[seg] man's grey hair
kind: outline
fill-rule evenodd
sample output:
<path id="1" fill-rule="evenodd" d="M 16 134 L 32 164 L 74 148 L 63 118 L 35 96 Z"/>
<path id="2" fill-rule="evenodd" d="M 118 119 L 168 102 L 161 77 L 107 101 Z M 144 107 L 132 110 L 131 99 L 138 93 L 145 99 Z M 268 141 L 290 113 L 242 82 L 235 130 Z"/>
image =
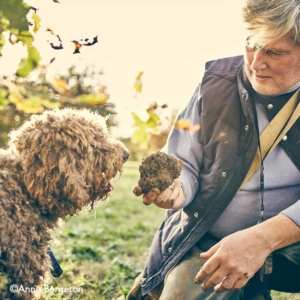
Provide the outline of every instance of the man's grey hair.
<path id="1" fill-rule="evenodd" d="M 248 43 L 250 47 L 264 47 L 269 42 L 283 37 L 288 34 L 290 34 L 295 43 L 300 45 L 300 0 L 245 0 L 245 5 L 243 8 L 243 18 L 249 34 Z"/>

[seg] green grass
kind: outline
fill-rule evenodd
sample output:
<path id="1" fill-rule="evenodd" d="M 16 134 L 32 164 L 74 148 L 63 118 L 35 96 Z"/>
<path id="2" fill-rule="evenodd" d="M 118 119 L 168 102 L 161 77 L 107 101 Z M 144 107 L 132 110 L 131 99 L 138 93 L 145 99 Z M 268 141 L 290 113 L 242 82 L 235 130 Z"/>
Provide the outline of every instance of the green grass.
<path id="1" fill-rule="evenodd" d="M 70 299 L 99 300 L 113 300 L 127 294 L 133 283 L 136 276 L 142 271 L 153 236 L 164 215 L 164 210 L 153 205 L 144 207 L 140 198 L 135 197 L 131 191 L 138 179 L 138 163 L 129 161 L 124 166 L 123 174 L 114 180 L 116 188 L 111 197 L 104 205 L 97 208 L 89 214 L 83 214 L 70 218 L 62 228 L 61 232 L 57 232 L 53 234 L 54 239 L 51 247 L 64 271 L 61 277 L 55 278 L 50 275 L 48 284 L 53 289 L 42 293 L 43 299 L 50 300 Z M 299 294 L 295 295 L 273 292 L 273 299 L 280 300 L 300 300 Z M 82 288 L 82 294 L 77 291 L 72 293 L 59 290 L 67 287 L 77 289 Z M 0 279 L 0 287 L 4 281 Z"/>
<path id="2" fill-rule="evenodd" d="M 132 188 L 138 181 L 138 163 L 130 161 L 124 165 L 124 171 L 120 177 L 115 178 L 114 183 L 116 189 L 106 203 L 88 214 L 84 214 L 70 218 L 65 224 L 61 233 L 55 233 L 52 248 L 64 271 L 63 275 L 58 278 L 50 277 L 52 287 L 83 287 L 83 294 L 74 293 L 62 295 L 51 293 L 42 293 L 45 299 L 87 299 L 111 300 L 127 294 L 137 275 L 142 271 L 153 236 L 164 215 L 164 211 L 154 206 L 146 206 L 142 204 L 141 197 L 135 197 L 132 192 Z"/>

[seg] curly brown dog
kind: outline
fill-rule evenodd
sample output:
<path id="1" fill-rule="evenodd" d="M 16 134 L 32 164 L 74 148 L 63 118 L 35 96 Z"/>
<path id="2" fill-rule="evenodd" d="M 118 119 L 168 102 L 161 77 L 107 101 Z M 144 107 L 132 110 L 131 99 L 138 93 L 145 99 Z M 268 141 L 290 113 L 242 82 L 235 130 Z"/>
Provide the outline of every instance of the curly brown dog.
<path id="1" fill-rule="evenodd" d="M 124 144 L 109 137 L 106 125 L 105 119 L 99 115 L 86 110 L 64 109 L 44 112 L 43 114 L 34 116 L 19 129 L 10 133 L 10 139 L 8 149 L 0 150 L 0 273 L 7 275 L 7 287 L 0 291 L 0 299 L 32 299 L 34 294 L 22 291 L 13 294 L 10 290 L 11 284 L 34 290 L 38 285 L 42 284 L 51 265 L 47 251 L 51 237 L 48 230 L 56 228 L 60 218 L 64 219 L 68 215 L 74 215 L 85 207 L 92 206 L 103 199 L 107 198 L 113 187 L 111 180 L 117 173 L 122 171 L 122 167 L 129 155 Z"/>

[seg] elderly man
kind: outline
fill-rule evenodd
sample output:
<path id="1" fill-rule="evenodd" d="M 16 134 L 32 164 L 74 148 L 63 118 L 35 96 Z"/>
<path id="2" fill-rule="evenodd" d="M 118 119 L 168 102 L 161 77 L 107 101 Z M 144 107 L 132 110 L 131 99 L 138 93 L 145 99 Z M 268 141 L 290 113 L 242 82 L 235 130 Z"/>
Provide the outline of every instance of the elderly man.
<path id="1" fill-rule="evenodd" d="M 197 299 L 270 299 L 269 291 L 273 289 L 289 292 L 300 292 L 300 122 L 296 121 L 277 146 L 266 158 L 262 157 L 257 171 L 242 185 L 256 154 L 261 152 L 262 138 L 260 134 L 300 87 L 300 0 L 246 0 L 243 16 L 249 33 L 244 56 L 221 59 L 207 63 L 206 70 L 201 84 L 185 109 L 179 114 L 178 119 L 189 119 L 193 125 L 200 124 L 202 129 L 193 134 L 172 129 L 165 150 L 183 161 L 183 169 L 179 180 L 159 195 L 151 192 L 143 196 L 143 202 L 167 209 L 165 219 L 154 238 L 145 269 L 142 276 L 140 289 L 134 288 L 128 299 L 190 300 Z"/>

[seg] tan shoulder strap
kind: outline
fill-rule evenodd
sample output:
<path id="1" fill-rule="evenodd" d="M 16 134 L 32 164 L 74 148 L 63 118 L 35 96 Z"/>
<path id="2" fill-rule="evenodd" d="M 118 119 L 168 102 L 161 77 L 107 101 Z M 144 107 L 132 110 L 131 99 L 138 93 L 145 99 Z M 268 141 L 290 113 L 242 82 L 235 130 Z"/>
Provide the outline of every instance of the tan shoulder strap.
<path id="1" fill-rule="evenodd" d="M 262 160 L 264 160 L 269 153 L 274 149 L 283 137 L 296 121 L 300 115 L 300 108 L 299 97 L 300 89 L 298 89 L 289 100 L 282 108 L 263 131 L 260 135 L 260 140 Z M 257 149 L 254 159 L 243 182 L 240 187 L 241 188 L 251 177 L 259 167 L 261 163 L 261 158 L 259 149 Z"/>

